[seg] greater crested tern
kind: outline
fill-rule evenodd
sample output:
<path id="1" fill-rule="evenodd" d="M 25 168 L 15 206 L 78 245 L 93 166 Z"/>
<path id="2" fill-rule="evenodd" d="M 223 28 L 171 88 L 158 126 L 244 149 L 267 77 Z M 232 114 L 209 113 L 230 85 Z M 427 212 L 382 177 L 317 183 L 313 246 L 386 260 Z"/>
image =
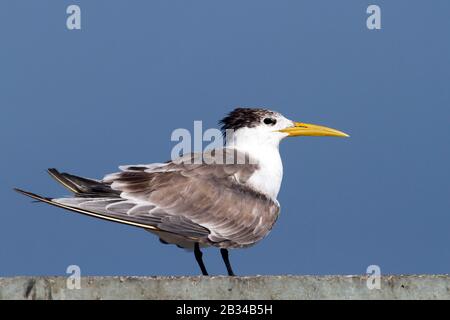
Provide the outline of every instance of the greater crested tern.
<path id="1" fill-rule="evenodd" d="M 237 108 L 228 114 L 220 123 L 225 134 L 225 146 L 221 149 L 186 154 L 177 159 L 163 163 L 121 166 L 120 172 L 109 174 L 100 180 L 84 178 L 52 169 L 48 170 L 49 174 L 74 194 L 70 197 L 60 198 L 49 198 L 19 189 L 15 190 L 34 199 L 75 212 L 98 218 L 143 228 L 157 235 L 162 243 L 171 244 L 193 251 L 203 275 L 208 274 L 202 259 L 201 247 L 213 246 L 219 248 L 227 269 L 228 275 L 234 275 L 228 256 L 228 248 L 244 248 L 253 245 L 265 237 L 271 230 L 279 215 L 280 207 L 277 198 L 282 180 L 283 169 L 279 149 L 279 142 L 289 136 L 324 136 L 349 137 L 345 133 L 328 127 L 291 121 L 278 112 L 256 108 Z"/>

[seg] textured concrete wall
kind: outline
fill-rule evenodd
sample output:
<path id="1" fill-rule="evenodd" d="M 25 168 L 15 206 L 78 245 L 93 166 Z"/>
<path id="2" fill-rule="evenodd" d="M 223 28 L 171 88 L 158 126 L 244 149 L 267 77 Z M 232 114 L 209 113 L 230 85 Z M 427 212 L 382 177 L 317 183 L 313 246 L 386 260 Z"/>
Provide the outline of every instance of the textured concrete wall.
<path id="1" fill-rule="evenodd" d="M 444 275 L 421 275 L 419 276 L 383 276 L 381 280 L 381 289 L 369 290 L 367 286 L 367 276 L 263 276 L 241 277 L 82 277 L 81 282 L 81 288 L 69 290 L 67 286 L 67 277 L 22 277 L 0 278 L 0 299 L 450 299 L 450 276 Z"/>

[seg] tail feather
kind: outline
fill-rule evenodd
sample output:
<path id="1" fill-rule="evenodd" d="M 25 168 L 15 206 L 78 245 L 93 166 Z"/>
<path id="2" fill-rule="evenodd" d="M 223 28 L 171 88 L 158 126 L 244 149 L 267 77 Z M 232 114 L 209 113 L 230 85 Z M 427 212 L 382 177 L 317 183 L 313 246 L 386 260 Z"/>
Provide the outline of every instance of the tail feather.
<path id="1" fill-rule="evenodd" d="M 100 181 L 81 177 L 66 173 L 61 173 L 57 170 L 53 168 L 48 169 L 48 173 L 57 181 L 72 192 L 78 197 L 110 197 L 114 196 L 118 197 L 120 194 L 120 192 L 112 189 L 110 184 Z"/>

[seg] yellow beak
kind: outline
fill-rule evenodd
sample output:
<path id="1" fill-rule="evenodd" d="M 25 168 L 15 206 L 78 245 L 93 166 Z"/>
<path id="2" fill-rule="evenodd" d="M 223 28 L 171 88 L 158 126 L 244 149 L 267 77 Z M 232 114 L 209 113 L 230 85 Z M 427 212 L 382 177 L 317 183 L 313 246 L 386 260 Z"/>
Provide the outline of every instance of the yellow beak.
<path id="1" fill-rule="evenodd" d="M 295 126 L 279 130 L 281 132 L 288 133 L 289 136 L 326 136 L 345 137 L 349 137 L 349 135 L 343 132 L 327 127 L 318 125 L 296 122 L 294 122 Z"/>

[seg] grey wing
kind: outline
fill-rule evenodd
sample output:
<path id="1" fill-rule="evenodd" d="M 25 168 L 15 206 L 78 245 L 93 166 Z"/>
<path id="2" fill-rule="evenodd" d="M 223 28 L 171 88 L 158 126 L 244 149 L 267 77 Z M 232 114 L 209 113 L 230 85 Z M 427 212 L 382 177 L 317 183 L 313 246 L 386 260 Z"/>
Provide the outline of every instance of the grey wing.
<path id="1" fill-rule="evenodd" d="M 159 209 L 154 205 L 140 201 L 129 200 L 121 197 L 117 198 L 97 198 L 73 197 L 71 198 L 63 198 L 51 199 L 51 201 L 66 209 L 77 208 L 75 211 L 100 218 L 136 226 L 153 231 L 161 231 L 169 233 L 179 234 L 188 239 L 200 241 L 209 235 L 209 230 L 201 226 L 182 216 L 172 216 Z"/>
<path id="2" fill-rule="evenodd" d="M 121 167 L 122 172 L 111 174 L 104 178 L 103 183 L 109 185 L 113 191 L 119 193 L 121 197 L 91 199 L 69 198 L 55 199 L 59 203 L 107 215 L 112 215 L 121 219 L 128 219 L 154 227 L 148 229 L 171 233 L 191 240 L 223 247 L 239 247 L 251 245 L 264 237 L 270 230 L 278 215 L 279 206 L 270 199 L 251 190 L 244 184 L 258 168 L 257 164 L 245 163 L 240 164 L 230 163 L 216 163 L 211 160 L 211 154 L 188 154 L 176 161 L 154 165 L 138 165 Z M 197 161 L 200 155 L 203 161 Z"/>

